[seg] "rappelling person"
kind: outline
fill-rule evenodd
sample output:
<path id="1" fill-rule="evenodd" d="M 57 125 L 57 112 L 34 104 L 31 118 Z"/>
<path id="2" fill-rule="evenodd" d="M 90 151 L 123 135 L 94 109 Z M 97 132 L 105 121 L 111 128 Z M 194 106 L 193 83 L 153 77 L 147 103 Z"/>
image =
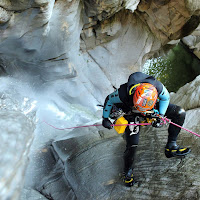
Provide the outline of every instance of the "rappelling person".
<path id="1" fill-rule="evenodd" d="M 128 124 L 133 123 L 137 124 L 139 120 L 138 116 L 144 116 L 151 111 L 156 112 L 158 117 L 152 122 L 152 126 L 158 128 L 163 126 L 164 118 L 165 117 L 169 118 L 173 122 L 181 126 L 183 125 L 185 118 L 186 113 L 184 109 L 179 106 L 170 103 L 170 97 L 169 93 L 164 85 L 153 77 L 154 76 L 147 75 L 141 72 L 135 72 L 129 76 L 128 82 L 122 85 L 112 93 L 106 97 L 103 110 L 103 119 L 102 124 L 105 128 L 112 129 L 113 125 L 109 118 L 110 118 L 111 112 L 114 106 L 123 110 L 125 114 L 123 117 L 128 121 Z M 136 151 L 139 142 L 139 138 L 140 126 L 132 128 L 131 126 L 127 126 L 124 133 L 125 138 L 126 142 L 126 149 L 124 153 L 124 176 L 123 180 L 126 186 L 132 186 L 135 182 L 133 176 L 133 164 Z M 181 128 L 170 124 L 168 130 L 168 138 L 167 143 L 165 147 L 165 155 L 167 158 L 174 157 L 183 157 L 192 151 L 188 148 L 183 148 L 176 144 L 176 140 Z"/>

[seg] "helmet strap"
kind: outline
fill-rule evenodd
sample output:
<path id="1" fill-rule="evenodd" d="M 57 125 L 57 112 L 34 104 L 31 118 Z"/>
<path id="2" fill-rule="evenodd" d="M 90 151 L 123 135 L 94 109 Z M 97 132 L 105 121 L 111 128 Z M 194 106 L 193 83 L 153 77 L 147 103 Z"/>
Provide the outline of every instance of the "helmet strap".
<path id="1" fill-rule="evenodd" d="M 135 94 L 134 93 L 136 89 L 140 84 L 141 83 L 134 85 L 130 88 L 129 93 L 129 95 Z"/>

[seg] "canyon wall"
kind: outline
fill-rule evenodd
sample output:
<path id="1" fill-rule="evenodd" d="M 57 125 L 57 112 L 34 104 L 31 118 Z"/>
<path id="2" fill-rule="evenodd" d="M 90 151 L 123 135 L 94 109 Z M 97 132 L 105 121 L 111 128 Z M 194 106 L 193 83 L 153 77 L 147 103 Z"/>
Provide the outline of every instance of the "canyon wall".
<path id="1" fill-rule="evenodd" d="M 121 191 L 122 186 L 118 183 L 119 177 L 114 177 L 121 169 L 120 159 L 123 149 L 118 152 L 116 146 L 124 142 L 120 137 L 109 133 L 105 130 L 95 129 L 88 129 L 77 131 L 78 133 L 67 131 L 69 141 L 57 131 L 43 123 L 45 119 L 56 127 L 74 126 L 84 124 L 89 124 L 101 121 L 102 110 L 96 104 L 103 104 L 106 96 L 116 87 L 125 82 L 132 72 L 141 71 L 143 65 L 147 59 L 153 56 L 158 56 L 172 48 L 182 37 L 198 57 L 198 30 L 200 11 L 200 1 L 182 0 L 111 0 L 107 1 L 101 0 L 51 0 L 2 0 L 0 4 L 0 71 L 2 87 L 0 88 L 1 96 L 1 112 L 2 116 L 1 126 L 6 127 L 14 124 L 12 141 L 18 142 L 22 149 L 15 148 L 11 145 L 10 154 L 4 153 L 5 159 L 8 155 L 14 158 L 17 153 L 25 155 L 26 162 L 16 161 L 16 165 L 21 166 L 22 173 L 19 180 L 24 180 L 25 169 L 28 162 L 27 153 L 32 148 L 23 193 L 22 198 L 33 199 L 42 194 L 49 198 L 53 195 L 54 199 L 75 198 L 110 198 L 117 199 L 120 194 L 116 192 L 108 194 L 114 186 L 114 191 Z M 165 180 L 170 184 L 182 180 L 179 172 L 173 181 L 173 174 L 182 168 L 184 172 L 184 177 L 190 177 L 191 173 L 197 174 L 190 166 L 182 165 L 182 161 L 174 161 L 162 160 L 160 153 L 154 154 L 150 151 L 157 147 L 161 148 L 164 142 L 160 131 L 157 136 L 144 134 L 141 139 L 145 142 L 141 147 L 139 163 L 143 164 L 144 168 L 136 167 L 136 173 L 145 179 L 140 179 L 144 184 L 132 189 L 137 194 L 149 199 L 162 198 L 168 198 L 168 191 L 172 190 L 175 198 L 184 197 L 197 198 L 199 194 L 196 189 L 199 183 L 194 177 L 189 180 L 187 178 L 176 195 L 175 185 L 171 188 L 166 188 Z M 12 188 L 11 185 L 18 185 L 12 175 L 17 173 L 17 168 L 13 168 L 14 162 L 6 168 L 12 172 L 6 184 L 10 190 L 9 194 L 0 192 L 1 199 L 18 198 L 22 186 Z M 52 171 L 61 183 L 56 186 L 57 190 L 47 191 L 45 186 L 50 185 Z M 63 144 L 67 143 L 67 152 L 61 157 L 59 148 L 64 148 L 60 143 L 60 137 L 64 137 Z M 79 161 L 78 157 L 84 160 L 80 166 L 90 157 L 91 162 L 79 169 L 74 168 Z M 196 115 L 196 110 L 187 104 L 183 104 L 190 116 Z M 147 150 L 146 148 L 150 135 L 156 145 Z M 9 139 L 1 140 L 1 152 L 6 152 L 5 145 Z M 172 169 L 170 176 L 161 178 L 161 174 L 166 172 L 168 168 Z M 9 130 L 5 127 L 2 134 L 5 138 L 8 138 Z M 128 199 L 132 194 L 123 189 L 122 194 Z M 94 154 L 88 150 L 94 146 L 89 141 L 94 141 L 96 150 Z M 80 154 L 80 149 L 70 152 L 82 145 L 86 154 Z M 53 158 L 51 164 L 43 166 L 39 164 Z M 111 155 L 99 151 L 102 149 L 110 148 Z M 86 168 L 97 162 L 93 159 L 96 155 L 99 159 L 94 168 Z M 27 113 L 31 113 L 26 122 L 20 114 L 24 114 L 26 119 Z M 192 163 L 196 165 L 195 154 L 191 155 Z M 38 164 L 42 173 L 36 177 Z M 194 186 L 187 194 L 186 190 L 190 184 Z M 99 164 L 105 166 L 99 174 L 95 173 L 100 170 Z M 1 174 L 5 174 L 5 169 L 1 163 Z M 156 187 L 160 185 L 162 192 L 157 192 Z M 36 128 L 33 134 L 33 126 L 28 123 L 36 124 Z M 28 139 L 19 140 L 21 134 Z M 22 108 L 27 103 L 26 113 Z M 9 112 L 5 113 L 3 107 L 8 108 Z M 80 187 L 79 183 L 86 184 L 84 188 Z M 14 109 L 17 113 L 9 117 Z M 80 133 L 82 137 L 78 138 L 74 135 Z M 72 153 L 71 161 L 66 158 Z M 154 172 L 160 167 L 159 175 Z M 145 159 L 149 160 L 150 164 L 145 164 Z M 49 178 L 44 168 L 48 168 Z M 61 196 L 60 187 L 65 195 Z M 85 138 L 84 145 L 80 138 Z M 92 179 L 93 174 L 98 183 Z M 30 144 L 34 135 L 34 140 L 31 146 Z M 66 191 L 66 176 L 68 181 Z M 83 197 L 79 192 L 84 191 Z M 5 100 L 11 104 L 4 104 Z M 16 129 L 22 125 L 23 129 Z M 5 119 L 10 118 L 12 123 Z M 113 158 L 112 163 L 107 161 Z M 111 147 L 109 141 L 113 141 Z M 190 128 L 195 126 L 191 123 Z M 28 135 L 26 129 L 30 130 Z M 94 134 L 88 135 L 91 131 Z M 105 173 L 106 168 L 110 169 Z M 160 181 L 156 182 L 159 176 Z M 101 157 L 103 153 L 106 157 Z M 152 184 L 148 187 L 148 182 Z M 32 192 L 28 189 L 29 185 Z M 24 125 L 21 121 L 25 121 Z"/>

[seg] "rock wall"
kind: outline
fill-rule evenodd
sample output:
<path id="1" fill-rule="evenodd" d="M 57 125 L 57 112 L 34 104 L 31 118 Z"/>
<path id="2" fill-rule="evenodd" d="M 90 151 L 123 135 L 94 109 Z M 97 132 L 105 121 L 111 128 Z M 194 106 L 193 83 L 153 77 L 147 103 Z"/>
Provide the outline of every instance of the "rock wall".
<path id="1" fill-rule="evenodd" d="M 19 100 L 19 104 L 23 104 L 23 98 L 33 98 L 38 102 L 36 114 L 41 123 L 37 125 L 35 133 L 36 138 L 33 146 L 37 154 L 30 154 L 30 160 L 34 160 L 34 156 L 38 156 L 37 164 L 33 163 L 35 168 L 40 161 L 39 152 L 48 153 L 46 157 L 51 159 L 51 151 L 35 144 L 40 143 L 48 141 L 50 136 L 52 141 L 59 136 L 57 132 L 46 128 L 44 132 L 42 121 L 43 117 L 58 126 L 62 125 L 74 126 L 85 123 L 89 123 L 101 118 L 101 110 L 95 105 L 103 103 L 105 98 L 109 92 L 113 91 L 113 86 L 117 87 L 126 81 L 130 73 L 142 70 L 143 63 L 150 57 L 172 47 L 180 39 L 195 30 L 199 23 L 199 14 L 200 5 L 199 1 L 181 0 L 154 0 L 148 1 L 140 0 L 86 0 L 82 1 L 76 0 L 51 0 L 2 0 L 0 4 L 0 75 L 8 77 L 1 82 L 5 85 L 3 93 L 11 92 L 13 99 Z M 56 146 L 60 146 L 60 139 L 52 143 L 55 161 L 44 166 L 40 166 L 44 176 L 32 177 L 38 169 L 29 169 L 26 176 L 33 179 L 32 189 L 36 189 L 33 185 L 39 184 L 37 189 L 49 198 L 53 197 L 59 199 L 62 195 L 67 198 L 82 198 L 79 191 L 84 190 L 83 197 L 92 198 L 98 187 L 93 184 L 92 176 L 95 176 L 101 162 L 97 161 L 93 172 L 90 166 L 96 163 L 95 158 L 86 167 L 78 168 L 70 175 L 68 174 L 78 161 L 76 157 L 70 161 L 66 159 L 57 166 L 56 161 L 60 160 L 60 150 L 56 150 Z M 100 181 L 98 195 L 102 198 L 116 197 L 117 193 L 108 194 L 116 181 L 110 176 L 115 176 L 120 170 L 120 164 L 116 165 L 119 161 L 117 155 L 111 163 L 105 162 L 105 168 L 113 167 L 107 173 L 109 180 L 104 176 L 96 176 Z M 139 180 L 152 182 L 152 188 L 144 194 L 144 198 L 151 197 L 155 199 L 156 194 L 152 174 L 159 177 L 150 166 L 152 173 L 147 173 L 147 178 Z M 94 137 L 86 137 L 86 143 L 90 144 L 90 139 L 102 141 L 103 149 L 110 145 L 102 138 L 103 131 L 98 137 L 99 130 L 94 130 Z M 32 199 L 37 198 L 38 192 L 26 190 L 22 198 Z M 52 176 L 56 179 L 47 183 L 42 179 L 46 177 L 45 167 L 49 167 L 48 172 L 54 171 Z M 166 197 L 168 190 L 161 182 L 156 182 L 155 185 L 160 185 L 164 188 L 158 197 Z M 184 188 L 188 188 L 186 183 L 188 179 L 184 179 L 185 183 L 177 194 L 176 198 L 180 197 Z M 82 145 L 78 138 L 74 143 L 69 136 L 68 140 L 64 139 L 68 146 L 68 142 Z M 86 184 L 85 176 L 89 177 L 88 185 L 84 188 L 79 187 L 79 182 Z M 121 141 L 118 136 L 111 139 L 117 146 Z M 89 150 L 85 155 L 81 154 L 83 160 L 88 156 L 95 156 Z M 67 190 L 60 193 L 60 185 L 67 186 Z M 99 160 L 111 159 L 113 154 L 109 154 Z M 160 173 L 167 172 L 165 161 Z M 142 187 L 133 189 L 139 196 Z M 32 137 L 32 133 L 24 142 L 28 144 Z M 123 189 L 126 198 L 133 197 Z M 69 154 L 76 147 L 69 145 Z M 101 146 L 96 145 L 96 154 L 100 156 L 98 151 Z M 111 153 L 115 154 L 117 149 L 113 145 Z M 15 187 L 8 195 L 14 196 Z M 55 185 L 49 183 L 58 183 L 55 195 Z M 184 199 L 188 196 L 197 198 L 185 193 Z M 121 189 L 121 184 L 113 187 Z M 88 193 L 88 186 L 91 186 L 91 192 Z M 84 173 L 77 176 L 76 171 Z M 29 90 L 25 89 L 25 85 L 29 85 Z M 154 158 L 154 154 L 152 162 L 157 162 Z M 63 169 L 65 169 L 65 173 L 60 173 Z M 52 180 L 50 176 L 45 180 Z M 44 189 L 38 187 L 45 185 Z M 172 179 L 167 181 L 172 184 Z M 26 147 L 22 145 L 26 153 Z M 79 149 L 73 153 L 79 153 Z M 25 177 L 21 176 L 22 182 Z M 192 190 L 196 191 L 195 185 Z M 71 132 L 73 138 L 75 133 Z M 53 176 L 58 170 L 60 172 Z M 4 195 L 5 200 L 8 194 Z M 148 134 L 143 135 L 148 138 Z M 140 151 L 145 152 L 145 148 Z M 174 161 L 175 165 L 179 161 Z M 14 170 L 11 165 L 10 170 Z M 22 165 L 23 173 L 25 169 Z M 146 172 L 146 167 L 142 172 Z M 42 182 L 38 183 L 41 178 Z"/>
<path id="2" fill-rule="evenodd" d="M 197 133 L 199 132 L 199 121 L 198 117 L 199 109 L 200 105 L 199 107 L 200 85 L 200 76 L 197 76 L 195 80 L 187 84 L 179 89 L 176 94 L 174 93 L 171 94 L 171 101 L 176 104 L 181 106 L 182 107 L 187 111 L 188 115 L 188 117 L 185 123 L 185 126 Z"/>
<path id="3" fill-rule="evenodd" d="M 199 53 L 200 51 L 199 46 L 200 46 L 199 42 L 200 38 L 199 37 L 200 27 L 198 26 L 196 30 L 190 35 L 184 38 L 183 37 L 183 42 L 192 50 L 190 51 L 199 58 L 200 58 L 200 53 Z"/>
<path id="4" fill-rule="evenodd" d="M 16 111 L 11 111 L 5 110 L 0 112 L 1 137 L 0 144 L 0 151 L 2 156 L 1 160 L 0 177 L 1 175 L 0 188 L 0 197 L 2 200 L 11 199 L 18 199 L 21 193 L 23 187 L 24 181 L 23 177 L 25 176 L 25 170 L 27 166 L 28 156 L 33 138 L 33 133 L 34 129 L 33 125 L 26 117 L 26 116 Z"/>
<path id="5" fill-rule="evenodd" d="M 141 70 L 141 66 L 150 55 L 159 50 L 170 41 L 179 39 L 188 34 L 183 30 L 192 31 L 197 27 L 190 26 L 190 20 L 193 19 L 192 24 L 198 24 L 198 3 L 194 2 L 195 6 L 189 1 L 148 1 L 128 0 L 124 1 L 120 0 L 114 0 L 105 2 L 101 1 L 86 0 L 82 2 L 78 1 L 47 1 L 43 0 L 31 1 L 25 0 L 23 1 L 4 1 L 0 3 L 1 9 L 1 42 L 0 46 L 1 56 L 1 65 L 8 74 L 20 76 L 22 72 L 32 76 L 38 76 L 39 81 L 51 81 L 63 78 L 71 78 L 80 75 L 79 80 L 83 82 L 84 77 L 88 78 L 86 73 L 82 78 L 79 72 L 91 65 L 96 65 L 100 69 L 111 84 L 117 85 L 115 79 L 110 76 L 113 68 L 127 76 L 132 71 Z M 16 57 L 10 63 L 10 57 Z M 125 79 L 119 80 L 124 81 Z"/>
<path id="6" fill-rule="evenodd" d="M 10 79 L 0 78 L 1 83 L 0 96 L 0 125 L 1 129 L 0 140 L 0 151 L 1 155 L 0 168 L 0 199 L 4 200 L 11 199 L 15 200 L 19 199 L 23 186 L 24 182 L 25 172 L 27 165 L 28 161 L 28 157 L 34 136 L 35 125 L 33 116 L 30 112 L 34 107 L 34 101 L 31 107 L 31 103 L 28 99 L 24 99 L 19 102 L 16 98 L 18 94 L 16 94 L 14 89 L 9 91 L 5 83 L 10 84 Z M 13 79 L 13 83 L 18 83 L 14 81 Z M 12 94 L 8 93 L 12 91 Z"/>
<path id="7" fill-rule="evenodd" d="M 173 158 L 167 159 L 164 154 L 164 148 L 166 144 L 168 135 L 167 126 L 160 129 L 149 127 L 141 127 L 140 141 L 134 168 L 134 177 L 137 182 L 130 190 L 123 186 L 122 182 L 123 160 L 123 153 L 125 149 L 125 142 L 122 135 L 118 135 L 113 129 L 109 131 L 104 128 L 85 128 L 74 130 L 59 139 L 55 140 L 48 148 L 53 154 L 51 156 L 55 161 L 53 169 L 37 183 L 37 188 L 44 196 L 52 198 L 56 200 L 63 199 L 140 199 L 171 199 L 175 200 L 184 199 L 199 199 L 199 182 L 200 174 L 198 169 L 199 157 L 198 158 L 200 141 L 198 137 L 186 131 L 182 130 L 178 138 L 178 144 L 184 146 L 188 146 L 192 149 L 192 153 L 184 159 Z M 172 103 L 179 105 L 187 110 L 186 119 L 184 127 L 199 134 L 199 110 L 198 101 L 200 93 L 195 91 L 199 88 L 199 81 L 200 75 L 193 82 L 189 83 L 183 87 L 176 93 L 171 94 Z M 48 158 L 43 161 L 48 163 Z M 65 187 L 65 190 L 60 189 Z"/>

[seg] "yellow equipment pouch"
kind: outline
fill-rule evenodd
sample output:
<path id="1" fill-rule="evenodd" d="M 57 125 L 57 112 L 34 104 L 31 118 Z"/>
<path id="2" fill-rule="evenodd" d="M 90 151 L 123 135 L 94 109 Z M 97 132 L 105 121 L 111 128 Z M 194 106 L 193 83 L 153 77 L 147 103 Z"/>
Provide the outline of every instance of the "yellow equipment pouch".
<path id="1" fill-rule="evenodd" d="M 121 126 L 114 126 L 114 128 L 118 134 L 124 133 L 125 130 L 127 126 L 128 122 L 123 116 L 119 118 L 115 121 L 115 125 L 123 125 Z"/>

